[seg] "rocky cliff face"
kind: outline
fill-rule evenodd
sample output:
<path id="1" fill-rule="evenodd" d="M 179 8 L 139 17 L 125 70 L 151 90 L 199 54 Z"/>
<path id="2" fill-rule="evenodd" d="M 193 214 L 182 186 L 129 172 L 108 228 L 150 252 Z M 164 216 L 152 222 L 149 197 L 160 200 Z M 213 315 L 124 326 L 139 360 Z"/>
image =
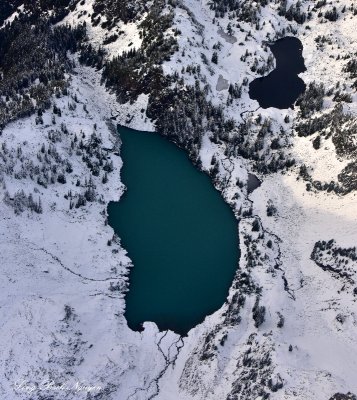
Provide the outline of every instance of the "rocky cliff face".
<path id="1" fill-rule="evenodd" d="M 2 290 L 1 301 L 1 369 L 0 392 L 3 399 L 215 399 L 353 399 L 357 389 L 354 375 L 356 358 L 355 255 L 357 211 L 355 206 L 356 156 L 356 7 L 352 0 L 342 0 L 335 6 L 324 1 L 207 1 L 190 0 L 116 1 L 84 0 L 80 1 L 4 2 L 0 9 L 0 95 L 0 141 Z M 131 263 L 106 220 L 106 205 L 121 196 L 119 146 L 114 126 L 118 123 L 139 129 L 156 131 L 186 150 L 195 166 L 207 172 L 239 219 L 241 259 L 225 305 L 182 339 L 173 332 L 159 332 L 153 323 L 147 323 L 142 333 L 129 331 L 123 313 Z M 292 110 L 262 109 L 248 95 L 248 82 L 273 70 L 275 62 L 267 43 L 284 36 L 297 36 L 303 44 L 306 72 L 301 75 L 308 88 Z M 258 176 L 262 185 L 250 192 L 247 183 L 251 172 Z"/>

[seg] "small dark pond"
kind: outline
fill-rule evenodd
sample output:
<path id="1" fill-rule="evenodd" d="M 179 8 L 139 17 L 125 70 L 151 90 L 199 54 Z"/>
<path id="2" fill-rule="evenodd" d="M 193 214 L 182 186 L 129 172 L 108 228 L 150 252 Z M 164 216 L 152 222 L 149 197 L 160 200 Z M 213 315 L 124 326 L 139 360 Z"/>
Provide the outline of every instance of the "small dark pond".
<path id="1" fill-rule="evenodd" d="M 247 189 L 248 193 L 251 193 L 256 189 L 261 186 L 261 182 L 256 175 L 250 173 L 248 174 Z"/>
<path id="2" fill-rule="evenodd" d="M 299 39 L 292 37 L 286 37 L 276 41 L 270 48 L 276 60 L 276 67 L 269 75 L 255 79 L 250 83 L 249 90 L 249 94 L 251 99 L 257 100 L 262 108 L 267 108 L 272 107 L 280 109 L 286 109 L 292 107 L 299 96 L 307 89 L 305 84 L 298 74 L 306 71 L 302 54 L 303 46 Z"/>
<path id="3" fill-rule="evenodd" d="M 133 263 L 129 278 L 129 291 L 126 295 L 126 309 L 125 314 L 129 327 L 134 330 L 141 330 L 143 321 L 154 321 L 161 330 L 169 329 L 183 335 L 223 305 L 238 265 L 239 257 L 238 224 L 231 209 L 224 201 L 220 194 L 213 186 L 209 177 L 195 168 L 184 151 L 157 134 L 135 131 L 120 127 L 119 132 L 122 140 L 121 155 L 124 164 L 121 173 L 121 178 L 127 189 L 120 201 L 111 203 L 108 208 L 109 222 L 119 236 Z"/>

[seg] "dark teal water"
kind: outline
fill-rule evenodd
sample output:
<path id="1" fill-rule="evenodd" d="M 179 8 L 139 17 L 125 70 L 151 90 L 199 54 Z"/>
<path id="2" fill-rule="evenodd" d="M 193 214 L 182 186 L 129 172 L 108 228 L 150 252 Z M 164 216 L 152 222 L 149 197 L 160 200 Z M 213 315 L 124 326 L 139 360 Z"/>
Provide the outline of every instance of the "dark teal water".
<path id="1" fill-rule="evenodd" d="M 300 40 L 294 37 L 285 37 L 273 43 L 270 48 L 276 60 L 276 68 L 266 76 L 258 78 L 252 81 L 249 86 L 249 94 L 251 98 L 257 100 L 262 108 L 274 107 L 280 109 L 293 108 L 294 104 L 297 99 L 306 90 L 306 85 L 298 75 L 306 70 L 302 53 L 303 51 L 303 46 Z"/>
<path id="2" fill-rule="evenodd" d="M 111 203 L 108 208 L 110 224 L 122 240 L 122 245 L 127 251 L 134 264 L 129 277 L 130 282 L 129 291 L 126 295 L 126 309 L 125 316 L 131 329 L 141 330 L 143 321 L 154 321 L 161 330 L 171 329 L 177 333 L 184 335 L 208 315 L 220 308 L 225 301 L 237 267 L 239 258 L 238 235 L 238 225 L 232 211 L 212 184 L 208 176 L 196 169 L 192 164 L 185 153 L 166 139 L 157 134 L 135 131 L 124 128 L 118 128 L 122 141 L 121 156 L 124 163 L 121 173 L 122 182 L 128 187 L 120 202 Z"/>

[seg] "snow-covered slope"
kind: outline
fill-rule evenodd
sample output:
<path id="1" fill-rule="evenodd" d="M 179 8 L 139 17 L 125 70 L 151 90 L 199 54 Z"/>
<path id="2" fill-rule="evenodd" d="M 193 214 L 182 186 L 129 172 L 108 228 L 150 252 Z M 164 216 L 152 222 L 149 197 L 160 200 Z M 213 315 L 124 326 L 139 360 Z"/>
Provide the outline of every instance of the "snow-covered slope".
<path id="1" fill-rule="evenodd" d="M 118 200 L 123 190 L 119 174 L 121 165 L 116 130 L 108 118 L 113 101 L 98 84 L 98 78 L 87 68 L 71 78 L 68 95 L 53 101 L 61 110 L 61 116 L 56 115 L 54 125 L 52 109 L 43 115 L 43 125 L 36 125 L 34 117 L 22 119 L 7 126 L 1 135 L 3 180 L 2 197 L 8 192 L 8 204 L 1 202 L 2 227 L 1 232 L 2 272 L 1 365 L 3 378 L 1 382 L 1 399 L 21 398 L 26 399 L 55 395 L 55 399 L 86 398 L 88 393 L 103 394 L 103 398 L 114 392 L 130 395 L 143 377 L 158 374 L 162 357 L 156 345 L 160 335 L 154 326 L 149 325 L 143 334 L 130 332 L 123 317 L 124 295 L 130 261 L 106 221 L 106 207 L 109 201 Z M 113 162 L 113 171 L 108 174 L 108 182 L 102 183 L 103 172 L 95 178 L 82 158 L 86 151 L 73 146 L 75 136 L 85 144 L 95 131 L 106 161 Z M 56 182 L 46 188 L 36 183 L 44 165 L 56 165 L 55 156 L 60 166 L 63 160 L 70 162 L 73 170 L 66 178 L 66 183 Z M 16 200 L 15 194 L 22 191 L 27 195 L 32 194 L 35 203 L 41 198 L 42 214 L 28 210 L 26 201 Z M 78 195 L 86 191 L 91 180 L 96 198 L 77 208 Z M 170 343 L 177 339 L 175 334 L 169 334 Z M 58 139 L 54 144 L 49 138 L 50 133 Z M 52 145 L 57 155 L 48 152 Z M 23 170 L 21 178 L 14 175 Z M 152 364 L 147 372 L 147 363 Z"/>
<path id="2" fill-rule="evenodd" d="M 288 3 L 310 17 L 303 25 L 288 20 L 281 11 L 281 2 L 242 2 L 240 10 L 250 14 L 244 17 L 237 11 L 215 14 L 209 1 L 177 0 L 162 4 L 161 15 L 172 15 L 172 25 L 164 31 L 164 38 L 175 38 L 179 49 L 161 63 L 164 76 L 176 75 L 183 79 L 183 86 L 198 85 L 212 104 L 223 108 L 225 118 L 234 120 L 234 126 L 224 138 L 216 135 L 207 123 L 200 144 L 197 164 L 211 175 L 214 183 L 239 219 L 241 258 L 226 304 L 183 338 L 172 332 L 159 332 L 154 323 L 146 323 L 143 333 L 129 331 L 123 315 L 131 263 L 114 232 L 106 223 L 106 205 L 121 196 L 119 145 L 114 124 L 118 123 L 138 129 L 154 131 L 161 121 L 151 121 L 144 113 L 151 101 L 149 93 L 142 93 L 123 104 L 116 99 L 114 91 L 100 85 L 102 70 L 78 65 L 69 78 L 68 94 L 51 100 L 56 105 L 42 115 L 42 124 L 34 115 L 6 125 L 1 137 L 2 214 L 1 243 L 2 264 L 1 327 L 1 397 L 7 399 L 52 398 L 198 400 L 272 399 L 329 400 L 336 393 L 357 393 L 355 376 L 357 355 L 355 290 L 356 196 L 350 178 L 339 181 L 341 174 L 354 159 L 357 110 L 353 73 L 345 68 L 357 50 L 356 15 L 352 0 L 341 0 L 338 5 L 339 18 L 334 22 L 323 16 L 334 5 L 305 1 Z M 257 102 L 249 99 L 247 83 L 273 68 L 274 61 L 266 42 L 285 35 L 293 35 L 302 40 L 307 71 L 301 75 L 306 84 L 325 84 L 322 106 L 302 113 L 303 105 L 292 110 L 260 109 Z M 60 24 L 86 23 L 88 40 L 95 48 L 104 47 L 108 61 L 143 44 L 142 25 L 157 2 L 149 2 L 134 19 L 125 23 L 119 19 L 108 32 L 109 18 L 103 11 L 100 24 L 95 21 L 95 0 L 83 0 L 74 7 Z M 247 192 L 248 173 L 255 173 L 263 183 L 252 194 Z M 316 130 L 306 134 L 306 125 L 319 118 L 325 118 Z M 46 187 L 41 183 L 43 174 L 54 175 L 53 182 Z M 341 183 L 332 190 L 322 187 L 332 181 Z M 240 94 L 232 95 L 230 84 L 236 87 Z M 213 175 L 211 161 L 214 156 L 216 167 Z M 218 62 L 211 61 L 215 50 Z M 119 39 L 109 40 L 114 33 Z"/>

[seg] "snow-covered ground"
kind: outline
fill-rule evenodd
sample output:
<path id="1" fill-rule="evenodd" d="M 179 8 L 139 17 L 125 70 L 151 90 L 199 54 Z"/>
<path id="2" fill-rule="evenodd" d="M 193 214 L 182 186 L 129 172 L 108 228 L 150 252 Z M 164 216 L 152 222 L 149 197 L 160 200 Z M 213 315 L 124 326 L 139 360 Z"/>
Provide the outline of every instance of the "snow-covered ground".
<path id="1" fill-rule="evenodd" d="M 344 196 L 323 192 L 306 192 L 306 183 L 298 179 L 298 169 L 261 176 L 262 185 L 251 194 L 237 188 L 237 179 L 245 183 L 253 167 L 251 162 L 242 158 L 226 158 L 224 144 L 213 144 L 205 134 L 200 152 L 203 169 L 209 170 L 213 154 L 220 162 L 219 181 L 224 182 L 223 197 L 238 210 L 252 208 L 252 214 L 241 218 L 239 227 L 241 254 L 238 271 L 226 304 L 183 338 L 171 332 L 159 332 L 154 323 L 146 323 L 143 333 L 130 331 L 123 316 L 125 287 L 131 263 L 118 239 L 112 241 L 114 231 L 106 223 L 106 206 L 112 200 L 118 201 L 124 189 L 120 181 L 121 158 L 117 155 L 117 138 L 113 130 L 112 121 L 141 130 L 154 131 L 154 124 L 140 111 L 147 108 L 148 96 L 143 94 L 132 104 L 119 105 L 100 83 L 100 73 L 86 67 L 78 67 L 70 79 L 69 95 L 53 100 L 62 111 L 54 126 L 52 109 L 43 115 L 44 125 L 37 125 L 35 116 L 11 123 L 3 131 L 0 141 L 16 159 L 15 170 L 21 166 L 17 148 L 21 146 L 23 158 L 38 163 L 42 145 L 47 149 L 50 144 L 48 133 L 56 129 L 62 132 L 55 146 L 60 156 L 70 161 L 73 169 L 65 183 L 56 182 L 44 189 L 28 177 L 19 180 L 5 172 L 1 196 L 7 191 L 11 198 L 22 189 L 36 201 L 41 198 L 42 214 L 26 210 L 17 215 L 11 205 L 0 202 L 1 225 L 2 283 L 0 300 L 1 330 L 1 368 L 0 393 L 2 399 L 28 399 L 53 394 L 54 387 L 46 389 L 46 382 L 65 383 L 71 388 L 56 388 L 55 399 L 86 399 L 89 388 L 76 391 L 76 382 L 92 386 L 92 398 L 142 400 L 156 398 L 161 400 L 230 399 L 259 400 L 268 392 L 271 399 L 329 400 L 335 392 L 356 392 L 357 347 L 355 342 L 357 319 L 353 287 L 317 265 L 310 257 L 316 242 L 334 240 L 339 248 L 355 247 L 357 211 L 354 192 Z M 319 22 L 317 16 L 301 27 L 279 15 L 273 3 L 261 9 L 260 22 L 267 22 L 261 31 L 246 22 L 233 29 L 233 36 L 227 37 L 228 16 L 215 20 L 208 1 L 183 0 L 175 9 L 174 26 L 182 32 L 178 39 L 180 50 L 162 67 L 166 74 L 177 72 L 184 77 L 186 84 L 195 84 L 193 76 L 180 71 L 191 64 L 200 65 L 202 78 L 210 87 L 209 99 L 215 104 L 223 104 L 227 115 L 240 123 L 244 115 L 270 117 L 275 134 L 279 130 L 287 113 L 292 121 L 283 127 L 292 133 L 298 110 L 259 109 L 258 102 L 249 99 L 247 86 L 243 86 L 242 97 L 227 105 L 228 92 L 226 82 L 241 85 L 245 76 L 250 81 L 259 75 L 250 70 L 255 55 L 261 65 L 266 63 L 271 52 L 264 44 L 284 28 L 287 35 L 293 29 L 302 42 L 307 71 L 301 75 L 307 85 L 315 80 L 329 88 L 345 81 L 347 76 L 342 70 L 347 61 L 342 56 L 356 52 L 356 17 L 348 10 L 335 22 Z M 75 135 L 86 142 L 95 130 L 114 167 L 105 184 L 101 175 L 93 178 L 98 200 L 70 210 L 70 196 L 85 190 L 83 182 L 91 176 L 85 161 L 70 147 Z M 309 166 L 313 179 L 333 181 L 350 160 L 338 159 L 331 139 L 326 140 L 317 152 L 311 144 L 316 135 L 308 137 L 289 136 L 287 150 L 299 163 Z M 81 1 L 63 23 L 75 24 L 86 20 L 90 42 L 99 47 L 110 34 L 99 26 L 93 27 L 89 18 L 94 0 Z M 141 44 L 137 22 L 116 26 L 120 39 L 105 46 L 111 58 Z M 330 37 L 333 43 L 324 50 L 318 49 L 315 39 L 322 34 Z M 218 63 L 205 63 L 203 59 L 211 60 L 213 45 L 219 42 Z M 356 116 L 356 94 L 347 86 L 354 101 L 343 106 Z M 255 310 L 265 306 L 264 321 L 258 323 Z M 269 203 L 276 208 L 274 216 L 266 216 Z M 337 9 L 352 5 L 353 1 L 341 0 Z M 328 99 L 322 112 L 331 112 L 333 105 Z M 307 10 L 314 2 L 304 0 L 302 7 Z M 250 54 L 245 62 L 240 60 L 247 50 Z M 60 129 L 62 122 L 67 128 L 67 134 Z"/>
<path id="2" fill-rule="evenodd" d="M 44 125 L 36 125 L 35 116 L 14 122 L 5 128 L 0 139 L 2 146 L 5 142 L 9 154 L 20 146 L 24 160 L 35 160 L 43 144 L 48 148 L 50 142 L 47 134 L 65 123 L 68 131 L 55 146 L 61 156 L 71 161 L 73 169 L 65 184 L 57 183 L 45 189 L 28 178 L 19 180 L 5 174 L 1 197 L 6 189 L 10 196 L 23 189 L 27 195 L 33 193 L 34 200 L 41 198 L 43 213 L 39 214 L 26 210 L 16 216 L 11 206 L 0 202 L 2 221 L 1 227 L 2 276 L 1 293 L 1 361 L 2 377 L 0 391 L 2 399 L 26 399 L 55 394 L 56 399 L 85 398 L 90 391 L 95 394 L 120 390 L 122 396 L 129 395 L 147 374 L 149 378 L 162 368 L 162 356 L 155 344 L 161 335 L 152 324 L 141 334 L 130 331 L 123 316 L 124 302 L 123 294 L 131 261 L 118 241 L 113 240 L 111 246 L 107 245 L 108 240 L 112 240 L 114 232 L 106 222 L 106 207 L 109 201 L 118 201 L 123 191 L 120 176 L 121 158 L 113 153 L 117 150 L 117 135 L 108 126 L 113 98 L 98 85 L 98 79 L 89 68 L 78 69 L 78 74 L 71 77 L 69 94 L 54 101 L 63 113 L 61 117 L 56 116 L 56 126 L 52 122 L 52 109 L 43 115 Z M 70 201 L 63 197 L 71 190 L 73 194 L 83 189 L 83 181 L 92 175 L 80 157 L 71 152 L 71 140 L 75 135 L 87 141 L 94 129 L 102 139 L 102 148 L 110 149 L 108 155 L 115 165 L 105 185 L 101 183 L 101 177 L 92 177 L 100 202 L 87 203 L 84 207 L 69 209 Z M 77 109 L 71 111 L 67 105 L 74 103 Z M 171 343 L 178 335 L 170 334 Z M 76 186 L 77 179 L 81 180 L 81 187 Z"/>

